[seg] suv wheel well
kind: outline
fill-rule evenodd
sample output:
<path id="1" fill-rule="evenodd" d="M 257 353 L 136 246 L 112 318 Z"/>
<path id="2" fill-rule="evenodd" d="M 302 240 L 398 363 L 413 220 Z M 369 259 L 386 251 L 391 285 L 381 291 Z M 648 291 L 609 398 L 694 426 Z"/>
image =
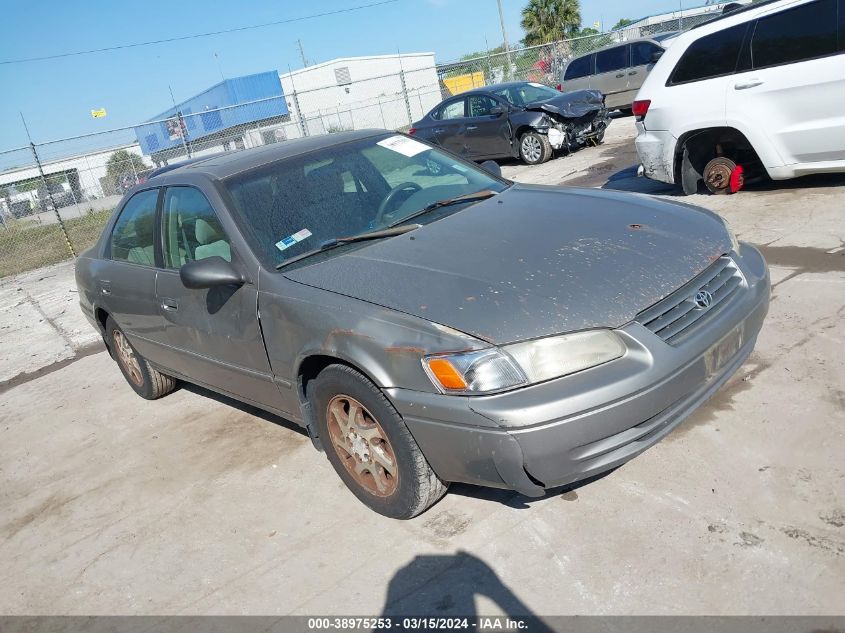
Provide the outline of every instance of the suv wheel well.
<path id="1" fill-rule="evenodd" d="M 722 156 L 732 159 L 736 163 L 755 170 L 762 165 L 753 147 L 746 137 L 739 130 L 729 127 L 718 127 L 694 130 L 681 135 L 676 146 L 674 161 L 674 170 L 675 182 L 680 182 L 684 151 L 686 149 L 688 153 L 690 164 L 698 174 L 702 174 L 707 163 L 714 158 Z"/>

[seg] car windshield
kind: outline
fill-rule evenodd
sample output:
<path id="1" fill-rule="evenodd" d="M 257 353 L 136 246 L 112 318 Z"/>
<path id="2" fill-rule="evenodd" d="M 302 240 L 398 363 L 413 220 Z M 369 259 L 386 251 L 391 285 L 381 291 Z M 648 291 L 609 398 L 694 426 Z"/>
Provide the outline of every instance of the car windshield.
<path id="1" fill-rule="evenodd" d="M 499 192 L 508 186 L 481 169 L 412 138 L 393 134 L 367 138 L 335 145 L 302 155 L 280 160 L 239 174 L 225 181 L 237 219 L 257 255 L 269 266 L 276 266 L 305 253 L 319 249 L 326 241 L 379 230 L 399 224 L 434 203 L 460 196 L 486 191 Z M 431 212 L 414 218 L 414 222 L 424 224 L 459 210 L 478 201 L 471 199 L 455 204 L 434 207 Z M 334 248 L 323 256 L 332 256 L 339 250 Z"/>
<path id="2" fill-rule="evenodd" d="M 533 82 L 507 86 L 493 91 L 493 94 L 505 99 L 515 106 L 523 106 L 527 104 L 547 100 L 560 95 L 561 93 L 554 89 L 544 85 Z"/>

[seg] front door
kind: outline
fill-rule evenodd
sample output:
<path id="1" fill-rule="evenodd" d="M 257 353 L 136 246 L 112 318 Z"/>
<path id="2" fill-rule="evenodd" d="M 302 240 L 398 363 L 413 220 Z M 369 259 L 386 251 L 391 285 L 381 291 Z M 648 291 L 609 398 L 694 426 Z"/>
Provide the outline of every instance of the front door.
<path id="1" fill-rule="evenodd" d="M 467 99 L 466 142 L 469 156 L 475 158 L 510 156 L 513 152 L 511 142 L 511 131 L 507 114 L 502 112 L 496 113 L 490 111 L 497 106 L 502 106 L 497 101 L 487 95 L 471 95 Z"/>
<path id="2" fill-rule="evenodd" d="M 455 100 L 445 102 L 438 111 L 434 129 L 434 137 L 436 142 L 448 151 L 458 155 L 465 155 L 465 131 L 466 117 L 465 112 L 466 98 L 459 98 Z"/>
<path id="3" fill-rule="evenodd" d="M 278 409 L 281 403 L 278 389 L 273 382 L 258 320 L 256 287 L 250 283 L 239 286 L 226 286 L 207 289 L 187 289 L 182 282 L 178 271 L 185 263 L 215 256 L 238 265 L 237 256 L 214 211 L 204 194 L 196 187 L 167 187 L 164 194 L 161 216 L 163 267 L 157 277 L 156 294 L 172 356 L 167 363 L 176 372 L 220 391 L 236 394 L 239 399 L 249 400 L 256 404 Z"/>

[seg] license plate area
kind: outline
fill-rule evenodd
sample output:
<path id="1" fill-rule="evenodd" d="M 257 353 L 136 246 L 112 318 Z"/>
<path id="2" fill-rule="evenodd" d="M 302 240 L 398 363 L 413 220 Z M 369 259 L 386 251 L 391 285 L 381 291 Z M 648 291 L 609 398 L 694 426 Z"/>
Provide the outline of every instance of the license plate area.
<path id="1" fill-rule="evenodd" d="M 741 323 L 706 351 L 704 357 L 706 374 L 708 379 L 721 370 L 740 350 L 744 341 L 744 323 Z"/>

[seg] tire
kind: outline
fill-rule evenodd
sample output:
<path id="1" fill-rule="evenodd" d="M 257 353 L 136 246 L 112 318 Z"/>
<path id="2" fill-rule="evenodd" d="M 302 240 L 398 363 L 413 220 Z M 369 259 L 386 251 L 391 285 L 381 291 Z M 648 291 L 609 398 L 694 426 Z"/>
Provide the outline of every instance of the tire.
<path id="1" fill-rule="evenodd" d="M 106 322 L 106 340 L 112 357 L 116 362 L 127 382 L 138 395 L 149 400 L 157 399 L 170 393 L 175 389 L 177 384 L 175 379 L 161 373 L 152 367 L 146 359 L 141 356 L 129 342 L 125 335 L 110 315 Z"/>
<path id="2" fill-rule="evenodd" d="M 520 157 L 525 164 L 532 165 L 536 165 L 541 164 L 549 160 L 552 155 L 553 151 L 546 135 L 540 134 L 536 132 L 530 131 L 523 134 L 520 138 Z"/>
<path id="3" fill-rule="evenodd" d="M 415 517 L 433 505 L 445 494 L 448 484 L 440 480 L 429 465 L 401 417 L 381 391 L 361 373 L 348 366 L 336 364 L 325 368 L 307 387 L 307 396 L 315 416 L 320 439 L 330 463 L 346 485 L 357 498 L 374 511 L 391 518 L 408 519 Z M 349 413 L 354 405 L 360 413 L 356 423 L 351 423 Z M 330 412 L 330 407 L 341 414 L 338 418 Z M 392 475 L 383 464 L 392 465 Z"/>

